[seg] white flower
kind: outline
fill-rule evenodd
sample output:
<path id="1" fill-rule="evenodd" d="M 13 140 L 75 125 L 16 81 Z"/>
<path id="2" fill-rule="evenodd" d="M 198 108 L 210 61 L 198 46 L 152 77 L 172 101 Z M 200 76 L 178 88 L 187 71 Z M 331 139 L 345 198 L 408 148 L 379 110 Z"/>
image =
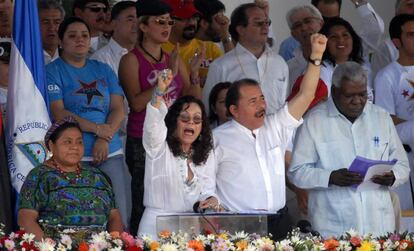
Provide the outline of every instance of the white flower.
<path id="1" fill-rule="evenodd" d="M 351 251 L 352 249 L 352 248 L 349 242 L 348 241 L 340 240 L 339 243 L 339 250 L 344 251 Z"/>
<path id="2" fill-rule="evenodd" d="M 12 232 L 11 234 L 10 232 L 9 239 L 11 240 L 13 240 L 19 237 L 18 236 L 16 233 Z"/>
<path id="3" fill-rule="evenodd" d="M 233 240 L 244 240 L 248 238 L 249 234 L 244 232 L 244 231 L 240 232 L 235 232 L 235 234 L 230 238 Z"/>
<path id="4" fill-rule="evenodd" d="M 119 246 L 116 247 L 108 249 L 108 251 L 122 251 L 122 248 Z"/>
<path id="5" fill-rule="evenodd" d="M 72 249 L 72 240 L 70 236 L 66 234 L 61 234 L 61 237 L 60 242 L 68 248 L 66 249 Z"/>
<path id="6" fill-rule="evenodd" d="M 4 245 L 4 247 L 8 250 L 13 250 L 15 248 L 15 244 L 14 241 L 10 240 L 5 240 Z"/>
<path id="7" fill-rule="evenodd" d="M 159 248 L 163 251 L 178 251 L 177 246 L 171 243 L 167 243 L 165 244 L 164 244 Z"/>
<path id="8" fill-rule="evenodd" d="M 101 250 L 97 244 L 92 244 L 90 245 L 89 246 L 89 251 L 101 251 L 102 249 Z"/>
<path id="9" fill-rule="evenodd" d="M 123 245 L 123 241 L 120 239 L 117 239 L 113 240 L 113 243 L 118 247 L 122 247 Z"/>
<path id="10" fill-rule="evenodd" d="M 31 233 L 24 233 L 22 237 L 23 241 L 30 243 L 33 242 L 33 241 L 35 237 L 35 235 Z"/>
<path id="11" fill-rule="evenodd" d="M 36 242 L 36 246 L 39 250 L 40 251 L 54 251 L 54 248 L 56 244 L 52 239 L 48 238 L 44 239 L 43 238 L 40 242 Z"/>
<path id="12" fill-rule="evenodd" d="M 94 234 L 92 237 L 91 244 L 94 244 L 94 248 L 98 248 L 96 249 L 101 250 L 108 248 L 108 244 L 105 238 L 106 236 L 107 235 L 103 234 L 105 232 L 102 232 L 98 234 Z"/>
<path id="13" fill-rule="evenodd" d="M 350 236 L 351 237 L 359 236 L 359 233 L 354 229 L 352 228 L 348 231 L 347 232 Z"/>

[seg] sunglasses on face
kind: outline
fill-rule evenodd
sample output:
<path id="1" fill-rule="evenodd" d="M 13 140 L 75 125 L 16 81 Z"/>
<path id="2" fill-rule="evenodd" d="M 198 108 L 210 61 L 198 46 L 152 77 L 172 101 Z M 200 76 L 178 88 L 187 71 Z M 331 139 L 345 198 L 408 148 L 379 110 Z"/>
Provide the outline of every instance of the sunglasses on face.
<path id="1" fill-rule="evenodd" d="M 189 123 L 191 121 L 195 124 L 197 125 L 202 123 L 202 118 L 201 116 L 197 116 L 197 115 L 191 118 L 191 116 L 187 114 L 183 113 L 181 114 L 180 114 L 178 118 L 181 122 L 185 123 Z"/>
<path id="2" fill-rule="evenodd" d="M 153 20 L 159 25 L 163 25 L 161 26 L 166 25 L 173 26 L 175 23 L 175 21 L 173 20 L 157 19 Z"/>
<path id="3" fill-rule="evenodd" d="M 197 22 L 200 20 L 200 17 L 196 15 L 194 16 L 193 16 L 189 18 L 185 19 L 186 18 L 182 18 L 176 17 L 177 16 L 171 17 L 176 21 L 186 22 L 189 21 L 193 21 L 193 20 Z"/>
<path id="4" fill-rule="evenodd" d="M 93 12 L 98 13 L 102 10 L 105 14 L 108 10 L 108 8 L 106 7 L 87 7 L 89 6 L 85 7 L 86 8 Z"/>

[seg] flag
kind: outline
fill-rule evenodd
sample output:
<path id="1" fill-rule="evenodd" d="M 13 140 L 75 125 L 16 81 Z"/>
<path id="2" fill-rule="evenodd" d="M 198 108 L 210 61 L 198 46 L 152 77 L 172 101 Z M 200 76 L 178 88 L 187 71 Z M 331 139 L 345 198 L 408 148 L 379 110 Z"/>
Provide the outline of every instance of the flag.
<path id="1" fill-rule="evenodd" d="M 29 0 L 16 0 L 14 6 L 14 14 L 9 76 L 9 81 L 7 107 L 6 131 L 8 162 L 12 185 L 18 193 L 29 171 L 34 167 L 40 164 L 45 160 L 47 153 L 43 140 L 46 133 L 50 125 L 50 121 L 48 109 L 48 99 L 45 80 L 45 69 L 43 59 L 43 55 L 37 6 L 37 1 Z"/>

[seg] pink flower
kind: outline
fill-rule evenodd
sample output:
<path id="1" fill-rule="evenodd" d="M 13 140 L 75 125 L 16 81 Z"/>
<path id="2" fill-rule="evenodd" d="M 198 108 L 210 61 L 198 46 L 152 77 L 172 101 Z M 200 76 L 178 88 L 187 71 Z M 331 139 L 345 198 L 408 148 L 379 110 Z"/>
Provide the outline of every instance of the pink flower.
<path id="1" fill-rule="evenodd" d="M 128 247 L 130 247 L 136 245 L 136 241 L 133 236 L 125 232 L 124 232 L 122 233 L 121 234 L 121 239 L 125 242 L 125 246 Z"/>
<path id="2" fill-rule="evenodd" d="M 5 248 L 10 251 L 14 249 L 15 248 L 15 244 L 14 241 L 7 239 L 6 241 L 5 239 L 4 246 Z"/>

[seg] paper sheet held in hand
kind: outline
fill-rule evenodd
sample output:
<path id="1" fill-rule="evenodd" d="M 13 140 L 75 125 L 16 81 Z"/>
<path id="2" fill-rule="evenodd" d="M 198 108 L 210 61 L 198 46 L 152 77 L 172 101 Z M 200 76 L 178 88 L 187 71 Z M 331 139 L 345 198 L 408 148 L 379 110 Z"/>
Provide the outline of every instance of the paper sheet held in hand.
<path id="1" fill-rule="evenodd" d="M 357 156 L 351 164 L 348 171 L 359 172 L 364 179 L 362 183 L 358 185 L 354 186 L 357 190 L 359 192 L 379 189 L 381 185 L 372 182 L 371 179 L 374 175 L 381 175 L 392 170 L 392 168 L 397 161 L 396 159 L 390 161 L 374 160 L 369 159 L 359 156 Z"/>

